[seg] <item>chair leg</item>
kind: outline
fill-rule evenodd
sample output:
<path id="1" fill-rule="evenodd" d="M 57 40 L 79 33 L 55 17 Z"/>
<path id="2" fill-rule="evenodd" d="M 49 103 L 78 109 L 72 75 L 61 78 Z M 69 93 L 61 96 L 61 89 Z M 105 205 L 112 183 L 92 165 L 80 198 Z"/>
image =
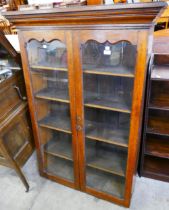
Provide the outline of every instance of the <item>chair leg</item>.
<path id="1" fill-rule="evenodd" d="M 11 166 L 15 171 L 20 178 L 26 189 L 26 192 L 29 192 L 29 185 L 20 167 L 10 154 L 3 144 L 1 140 L 0 143 L 0 147 L 4 156 L 8 161 Z"/>
<path id="2" fill-rule="evenodd" d="M 18 165 L 15 160 L 12 159 L 11 162 L 14 162 L 12 163 L 13 167 L 20 178 L 26 189 L 26 192 L 29 192 L 29 185 L 21 169 Z"/>

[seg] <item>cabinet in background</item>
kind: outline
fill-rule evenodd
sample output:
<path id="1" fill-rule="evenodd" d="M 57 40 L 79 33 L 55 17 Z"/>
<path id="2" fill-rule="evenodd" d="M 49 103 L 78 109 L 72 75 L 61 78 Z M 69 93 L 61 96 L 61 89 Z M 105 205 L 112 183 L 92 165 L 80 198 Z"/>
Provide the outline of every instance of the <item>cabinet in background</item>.
<path id="1" fill-rule="evenodd" d="M 151 59 L 148 79 L 147 92 L 145 111 L 144 121 L 144 125 L 142 143 L 142 148 L 140 162 L 140 175 L 164 181 L 169 181 L 169 119 L 169 91 L 168 93 L 169 87 L 169 54 L 165 54 L 155 53 Z"/>
<path id="2" fill-rule="evenodd" d="M 27 191 L 29 190 L 29 186 L 25 177 L 22 172 L 21 168 L 25 163 L 31 155 L 34 149 L 33 139 L 29 113 L 28 110 L 25 94 L 25 89 L 24 80 L 21 67 L 21 60 L 19 55 L 10 44 L 7 40 L 2 32 L 0 32 L 0 164 L 14 169 L 22 181 L 25 186 Z"/>

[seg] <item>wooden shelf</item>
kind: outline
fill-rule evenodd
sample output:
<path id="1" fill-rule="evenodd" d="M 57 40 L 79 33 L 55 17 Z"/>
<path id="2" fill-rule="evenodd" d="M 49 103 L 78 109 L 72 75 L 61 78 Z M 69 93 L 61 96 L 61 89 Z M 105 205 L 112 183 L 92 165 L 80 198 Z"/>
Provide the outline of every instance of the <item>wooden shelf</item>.
<path id="1" fill-rule="evenodd" d="M 101 192 L 109 193 L 110 194 L 118 197 L 119 198 L 124 198 L 125 180 L 123 177 L 115 176 L 111 174 L 95 169 L 91 168 L 88 167 L 86 171 L 86 181 L 87 187 L 93 188 Z"/>
<path id="2" fill-rule="evenodd" d="M 44 159 L 45 164 L 45 168 L 46 172 L 52 175 L 53 175 L 66 179 L 73 181 L 74 179 L 74 173 L 73 162 L 68 160 L 63 159 L 49 154 L 46 154 L 45 157 L 45 161 Z"/>
<path id="3" fill-rule="evenodd" d="M 156 135 L 163 136 L 169 136 L 169 134 L 163 133 L 161 132 L 160 134 L 160 132 L 156 130 L 156 131 L 148 128 L 146 132 L 148 134 Z"/>
<path id="4" fill-rule="evenodd" d="M 66 117 L 68 118 L 64 117 L 54 116 L 49 115 L 51 116 L 48 116 L 39 121 L 39 125 L 42 127 L 43 127 L 55 130 L 60 131 L 67 133 L 71 133 L 70 118 Z"/>
<path id="5" fill-rule="evenodd" d="M 168 168 L 169 164 L 169 125 L 168 121 L 169 111 L 169 65 L 169 56 L 159 54 L 155 54 L 154 58 L 150 81 L 150 88 L 146 91 L 149 91 L 149 103 L 147 108 L 148 118 L 146 130 L 146 134 L 144 140 L 144 149 L 142 158 L 143 162 L 142 171 L 142 175 L 147 177 L 165 181 L 169 181 L 169 172 Z"/>
<path id="6" fill-rule="evenodd" d="M 64 90 L 60 90 L 52 88 L 47 88 L 43 89 L 36 93 L 36 96 L 37 98 L 49 100 L 62 102 L 67 103 L 69 103 L 70 102 L 68 98 L 69 98 L 68 91 Z"/>
<path id="7" fill-rule="evenodd" d="M 148 108 L 154 110 L 160 110 L 169 111 L 169 107 L 164 105 L 163 106 L 153 105 L 150 104 Z"/>
<path id="8" fill-rule="evenodd" d="M 88 65 L 87 67 L 87 65 L 83 65 L 83 70 L 84 68 L 83 72 L 87 74 L 94 74 L 105 75 L 116 76 L 125 77 L 134 78 L 134 73 L 130 70 L 132 69 L 127 67 L 121 66 L 117 66 L 113 67 L 115 66 L 109 67 L 104 66 L 102 67 L 93 67 Z"/>
<path id="9" fill-rule="evenodd" d="M 147 171 L 143 171 L 143 174 L 141 174 L 145 177 L 148 177 L 149 178 L 163 181 L 168 182 L 169 182 L 169 176 L 163 175 L 165 174 L 160 174 L 152 172 Z"/>
<path id="10" fill-rule="evenodd" d="M 146 137 L 145 152 L 146 154 L 156 156 L 156 157 L 169 158 L 169 136 L 165 136 L 151 135 L 147 135 Z"/>
<path id="11" fill-rule="evenodd" d="M 145 172 L 152 173 L 157 175 L 161 175 L 165 176 L 169 178 L 169 159 L 166 159 L 147 155 L 143 158 L 145 158 L 145 162 L 144 167 Z"/>
<path id="12" fill-rule="evenodd" d="M 116 175 L 120 176 L 125 177 L 126 169 L 127 158 L 127 154 L 124 152 L 117 150 L 112 151 L 106 150 L 105 150 L 102 148 L 97 149 L 97 146 L 92 148 L 88 148 L 86 145 L 87 166 L 100 170 L 106 172 Z M 109 147 L 108 149 L 110 149 Z"/>
<path id="13" fill-rule="evenodd" d="M 49 63 L 49 66 L 39 65 L 31 65 L 30 68 L 33 69 L 37 70 L 35 69 L 40 70 L 49 70 L 64 71 L 68 71 L 68 69 L 63 67 L 58 67 L 60 66 L 57 67 L 56 65 L 52 67 L 51 67 Z"/>
<path id="14" fill-rule="evenodd" d="M 161 107 L 161 110 L 165 110 L 169 109 L 169 94 L 168 89 L 169 91 L 169 82 L 167 81 L 152 81 L 151 84 L 151 88 L 150 86 L 151 92 L 149 101 L 149 106 L 155 109 L 157 107 L 159 110 Z"/>
<path id="15" fill-rule="evenodd" d="M 6 68 L 8 69 L 16 71 L 14 70 L 18 71 L 16 70 L 21 70 L 21 67 L 17 66 L 19 67 L 9 66 Z"/>
<path id="16" fill-rule="evenodd" d="M 169 64 L 168 66 L 166 65 L 155 65 L 153 68 L 151 75 L 151 80 L 169 80 Z"/>
<path id="17" fill-rule="evenodd" d="M 164 132 L 157 129 L 152 129 L 154 128 L 150 129 L 152 128 L 148 128 L 146 132 L 146 133 L 151 134 L 158 135 L 169 136 L 169 133 Z"/>
<path id="18" fill-rule="evenodd" d="M 86 98 L 85 101 L 85 106 L 88 107 L 98 108 L 108 110 L 116 111 L 126 113 L 131 113 L 131 105 L 127 104 L 123 99 L 123 101 L 118 99 L 118 100 L 113 99 L 109 98 L 103 98 L 89 97 L 91 98 Z"/>
<path id="19" fill-rule="evenodd" d="M 157 153 L 153 151 L 149 151 L 147 152 L 146 150 L 145 155 L 154 157 L 159 158 L 169 159 L 169 158 L 157 152 Z"/>
<path id="20" fill-rule="evenodd" d="M 117 145 L 124 147 L 128 147 L 128 145 L 129 131 L 120 129 L 110 129 L 105 127 L 101 125 L 100 126 L 94 123 L 89 121 L 85 121 L 86 125 L 86 132 L 85 130 L 86 138 L 88 138 L 94 140 L 96 140 L 112 144 Z"/>
<path id="21" fill-rule="evenodd" d="M 168 122 L 169 117 L 169 113 L 168 111 L 160 110 L 156 111 L 158 110 L 150 110 L 149 113 L 147 127 L 147 131 L 153 133 L 153 132 L 156 133 L 160 133 L 167 134 L 168 136 L 169 132 L 169 120 Z"/>
<path id="22" fill-rule="evenodd" d="M 59 140 L 55 139 L 51 139 L 44 147 L 44 152 L 51 155 L 65 159 L 73 161 L 72 160 L 72 145 L 70 141 L 66 139 L 67 140 L 63 139 Z"/>
<path id="23" fill-rule="evenodd" d="M 154 65 L 159 66 L 164 65 L 168 65 L 169 63 L 169 54 L 167 53 L 154 53 Z"/>

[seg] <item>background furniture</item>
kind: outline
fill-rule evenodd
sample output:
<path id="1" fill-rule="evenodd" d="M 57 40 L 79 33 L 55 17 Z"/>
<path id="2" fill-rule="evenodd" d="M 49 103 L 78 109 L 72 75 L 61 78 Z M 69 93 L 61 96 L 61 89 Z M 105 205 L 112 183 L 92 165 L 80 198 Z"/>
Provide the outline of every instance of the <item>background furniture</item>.
<path id="1" fill-rule="evenodd" d="M 153 50 L 153 53 L 156 54 L 169 54 L 169 29 L 163 29 L 165 30 L 161 30 L 154 32 Z"/>
<path id="2" fill-rule="evenodd" d="M 169 46 L 168 42 L 169 36 L 169 30 L 163 30 L 155 32 L 154 36 L 155 36 L 154 40 L 153 49 L 154 53 L 151 60 L 150 65 L 148 78 L 147 93 L 145 109 L 144 124 L 142 144 L 141 160 L 140 169 L 140 175 L 164 181 L 169 181 L 169 101 Z"/>
<path id="3" fill-rule="evenodd" d="M 8 20 L 4 18 L 4 17 L 0 15 L 0 32 L 4 32 L 2 33 L 7 35 L 12 34 L 17 34 L 17 32 L 14 26 L 11 25 Z"/>
<path id="4" fill-rule="evenodd" d="M 35 137 L 39 163 L 40 175 L 60 183 L 125 206 L 129 207 L 134 177 L 136 171 L 142 118 L 143 98 L 147 64 L 149 53 L 147 49 L 148 41 L 153 27 L 152 22 L 165 4 L 161 3 L 143 4 L 90 7 L 63 9 L 54 9 L 41 11 L 9 12 L 4 15 L 19 29 L 19 35 L 24 72 Z"/>
<path id="5" fill-rule="evenodd" d="M 165 23 L 165 29 L 169 28 L 168 27 L 169 17 L 169 7 L 166 7 L 166 8 L 162 14 L 161 14 L 160 18 L 158 18 L 156 22 L 159 24 L 161 23 Z"/>
<path id="6" fill-rule="evenodd" d="M 104 4 L 104 0 L 87 0 L 87 5 L 100 5 Z"/>
<path id="7" fill-rule="evenodd" d="M 32 153 L 34 148 L 33 144 L 33 140 L 28 109 L 27 102 L 25 102 L 25 90 L 24 81 L 21 68 L 21 63 L 19 55 L 13 48 L 2 33 L 0 33 L 0 164 L 9 167 L 13 168 L 21 179 L 25 186 L 27 191 L 29 190 L 29 186 L 22 172 L 20 167 L 22 167 L 25 163 Z"/>

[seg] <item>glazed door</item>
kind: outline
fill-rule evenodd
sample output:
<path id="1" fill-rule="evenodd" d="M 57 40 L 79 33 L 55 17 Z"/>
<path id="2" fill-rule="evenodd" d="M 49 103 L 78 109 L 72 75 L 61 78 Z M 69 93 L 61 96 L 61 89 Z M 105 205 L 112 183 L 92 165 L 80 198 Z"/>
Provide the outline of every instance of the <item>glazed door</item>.
<path id="1" fill-rule="evenodd" d="M 134 161 L 136 160 L 135 149 L 133 149 L 133 153 L 129 154 L 131 145 L 135 148 L 137 143 L 133 138 L 137 139 L 137 136 L 133 136 L 132 124 L 136 122 L 135 115 L 135 110 L 132 114 L 132 109 L 140 109 L 132 103 L 136 98 L 134 94 L 137 59 L 137 32 L 124 33 L 119 31 L 86 31 L 84 32 L 79 32 L 80 35 L 74 34 L 75 39 L 74 44 L 79 46 L 81 51 L 79 58 L 76 55 L 77 63 L 76 69 L 80 68 L 77 80 L 81 83 L 82 89 L 81 99 L 77 96 L 78 103 L 82 105 L 77 110 L 77 114 L 83 120 L 79 125 L 83 128 L 81 134 L 79 130 L 79 140 L 85 152 L 79 154 L 81 160 L 80 164 L 81 180 L 81 185 L 82 189 L 99 197 L 114 201 L 126 200 L 127 181 L 131 180 L 131 174 L 129 175 L 135 162 L 129 162 L 129 156 L 133 155 Z M 137 112 L 137 121 L 139 121 L 139 116 Z M 142 96 L 138 96 L 137 101 Z"/>
<path id="2" fill-rule="evenodd" d="M 29 78 L 27 86 L 28 93 L 31 98 L 30 106 L 32 111 L 32 117 L 34 120 L 33 124 L 36 131 L 36 141 L 39 154 L 40 168 L 42 174 L 63 184 L 74 187 L 78 187 L 78 177 L 76 165 L 77 165 L 76 146 L 76 136 L 74 133 L 74 124 L 73 120 L 74 116 L 74 91 L 72 87 L 72 82 L 73 78 L 71 75 L 73 74 L 71 60 L 72 49 L 71 48 L 71 37 L 69 32 L 60 31 L 56 32 L 52 31 L 37 31 L 33 32 L 23 32 L 24 42 L 26 42 L 25 55 L 22 56 L 28 56 L 28 62 L 29 70 L 25 63 L 24 68 L 25 78 Z"/>

